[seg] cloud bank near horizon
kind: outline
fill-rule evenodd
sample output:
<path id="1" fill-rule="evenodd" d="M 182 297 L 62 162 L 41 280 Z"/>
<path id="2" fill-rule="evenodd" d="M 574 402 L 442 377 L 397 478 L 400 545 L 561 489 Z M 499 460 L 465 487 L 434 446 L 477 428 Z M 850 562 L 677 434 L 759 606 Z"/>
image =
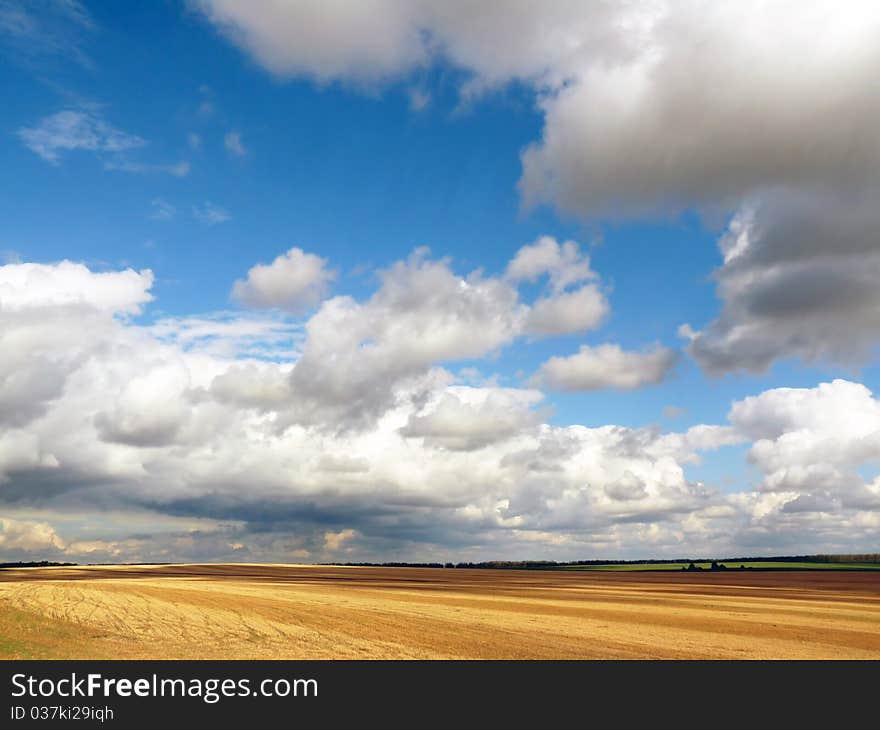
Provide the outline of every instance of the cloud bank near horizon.
<path id="1" fill-rule="evenodd" d="M 152 273 L 131 270 L 95 272 L 80 264 L 10 264 L 0 267 L 0 349 L 12 355 L 0 362 L 0 494 L 4 507 L 0 546 L 7 560 L 32 556 L 87 560 L 236 559 L 364 559 L 406 555 L 416 560 L 443 557 L 628 555 L 768 551 L 855 549 L 880 527 L 880 479 L 864 477 L 863 470 L 880 458 L 880 403 L 865 386 L 842 379 L 805 389 L 776 388 L 732 404 L 727 423 L 698 425 L 681 432 L 618 426 L 552 426 L 546 421 L 545 394 L 534 386 L 465 382 L 456 364 L 480 362 L 529 332 L 530 303 L 523 301 L 510 275 L 456 274 L 450 262 L 420 251 L 380 272 L 376 291 L 362 302 L 341 294 L 325 298 L 299 323 L 268 312 L 139 323 L 135 317 L 151 299 Z M 688 468 L 715 449 L 742 443 L 760 479 L 732 493 L 687 477 Z M 93 513 L 97 505 L 107 514 L 153 514 L 154 526 L 138 534 L 91 534 L 70 516 Z M 597 387 L 595 373 L 616 372 L 603 387 L 617 387 L 627 368 L 607 369 L 590 364 L 590 387 Z M 536 301 L 559 295 L 551 277 Z M 253 347 L 262 336 L 275 343 L 267 352 Z M 527 245 L 512 261 L 526 260 L 535 248 Z M 183 520 L 187 528 L 154 528 Z M 300 292 L 303 282 L 294 276 L 289 285 Z"/>

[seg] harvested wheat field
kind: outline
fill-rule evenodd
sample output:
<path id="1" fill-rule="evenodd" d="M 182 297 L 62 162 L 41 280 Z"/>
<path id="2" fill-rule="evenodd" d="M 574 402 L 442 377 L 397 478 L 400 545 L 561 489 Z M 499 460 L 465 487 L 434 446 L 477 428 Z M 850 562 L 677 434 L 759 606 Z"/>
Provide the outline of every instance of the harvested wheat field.
<path id="1" fill-rule="evenodd" d="M 12 569 L 0 570 L 0 657 L 11 658 L 530 659 L 732 659 L 880 658 L 880 572 L 819 572 L 633 573 L 254 565 L 175 565 Z"/>

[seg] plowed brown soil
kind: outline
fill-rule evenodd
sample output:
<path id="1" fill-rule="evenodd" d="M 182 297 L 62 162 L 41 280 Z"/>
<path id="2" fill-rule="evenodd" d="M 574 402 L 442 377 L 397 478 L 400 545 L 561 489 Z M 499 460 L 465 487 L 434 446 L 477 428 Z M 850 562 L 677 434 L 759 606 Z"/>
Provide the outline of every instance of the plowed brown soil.
<path id="1" fill-rule="evenodd" d="M 880 572 L 814 572 L 636 573 L 341 567 L 272 565 L 174 565 L 12 569 L 0 570 L 0 658 L 358 658 L 581 659 L 609 658 L 732 659 L 880 658 Z"/>

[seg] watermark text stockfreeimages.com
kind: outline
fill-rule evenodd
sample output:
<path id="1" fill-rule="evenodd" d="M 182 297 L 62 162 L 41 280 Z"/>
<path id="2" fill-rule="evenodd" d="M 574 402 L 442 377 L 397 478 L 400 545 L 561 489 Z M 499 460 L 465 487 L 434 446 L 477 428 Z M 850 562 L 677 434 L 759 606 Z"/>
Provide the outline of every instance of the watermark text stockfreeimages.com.
<path id="1" fill-rule="evenodd" d="M 199 698 L 212 705 L 223 698 L 242 697 L 318 697 L 318 683 L 316 679 L 294 678 L 269 678 L 258 680 L 247 678 L 234 679 L 230 678 L 190 678 L 186 679 L 163 677 L 153 674 L 147 677 L 129 678 L 108 677 L 99 673 L 78 674 L 74 672 L 60 679 L 41 678 L 21 672 L 12 676 L 12 698 L 72 698 L 184 697 Z"/>

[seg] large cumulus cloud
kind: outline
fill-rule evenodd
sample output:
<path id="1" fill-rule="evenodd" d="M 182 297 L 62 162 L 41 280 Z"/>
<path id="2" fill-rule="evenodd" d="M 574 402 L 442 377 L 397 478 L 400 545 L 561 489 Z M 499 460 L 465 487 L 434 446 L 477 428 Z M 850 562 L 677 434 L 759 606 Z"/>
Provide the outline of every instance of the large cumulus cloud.
<path id="1" fill-rule="evenodd" d="M 867 479 L 858 470 L 880 463 L 880 403 L 864 385 L 843 380 L 836 380 L 813 389 L 778 388 L 736 403 L 730 413 L 731 422 L 753 442 L 748 456 L 764 475 L 758 491 L 769 493 L 784 493 L 792 498 L 785 505 L 789 511 L 834 511 L 837 506 L 852 508 L 880 507 L 880 481 Z"/>
<path id="2" fill-rule="evenodd" d="M 193 318 L 154 325 L 139 325 L 128 317 L 148 296 L 147 274 L 75 272 L 84 294 L 67 279 L 41 300 L 31 291 L 27 307 L 16 306 L 16 294 L 2 294 L 3 334 L 26 362 L 52 352 L 53 389 L 44 393 L 41 383 L 19 383 L 40 407 L 18 410 L 0 426 L 0 499 L 10 516 L 0 547 L 5 556 L 65 556 L 69 559 L 330 559 L 351 554 L 379 559 L 553 555 L 677 553 L 685 540 L 689 550 L 774 546 L 773 525 L 782 525 L 792 544 L 824 547 L 862 545 L 878 513 L 878 483 L 861 475 L 877 459 L 880 405 L 864 386 L 842 381 L 800 391 L 771 391 L 733 405 L 729 424 L 697 426 L 676 434 L 652 428 L 556 426 L 545 423 L 542 393 L 528 389 L 459 383 L 442 362 L 479 358 L 524 332 L 529 307 L 505 277 L 455 276 L 448 263 L 421 254 L 386 269 L 373 296 L 362 302 L 343 297 L 327 300 L 305 324 L 305 339 L 273 357 L 253 356 L 253 342 L 241 342 L 242 333 L 265 332 L 271 340 L 278 320 Z M 730 495 L 688 476 L 688 467 L 716 448 L 751 442 L 750 457 L 766 477 L 755 490 Z M 131 285 L 130 296 L 86 301 L 85 291 L 109 281 Z M 82 514 L 90 521 L 102 512 L 123 515 L 102 530 L 70 526 L 71 515 Z M 308 369 L 319 362 L 338 363 L 331 380 Z M 185 334 L 195 329 L 211 334 L 211 345 Z M 71 267 L 42 265 L 54 277 Z M 147 524 L 126 515 L 154 514 Z M 321 358 L 308 364 L 314 346 Z"/>
<path id="3" fill-rule="evenodd" d="M 872 81 L 880 56 L 876 41 L 880 25 L 880 12 L 872 2 L 851 2 L 843 12 L 837 2 L 761 2 L 715 3 L 708 0 L 629 2 L 480 3 L 474 0 L 353 3 L 198 0 L 194 3 L 220 30 L 276 75 L 374 83 L 404 76 L 414 70 L 444 60 L 469 72 L 471 89 L 525 80 L 540 92 L 545 121 L 542 137 L 524 154 L 522 188 L 526 201 L 548 201 L 574 213 L 653 212 L 705 203 L 732 202 L 763 186 L 837 181 L 875 174 L 880 154 L 874 131 L 880 114 L 880 95 Z"/>

